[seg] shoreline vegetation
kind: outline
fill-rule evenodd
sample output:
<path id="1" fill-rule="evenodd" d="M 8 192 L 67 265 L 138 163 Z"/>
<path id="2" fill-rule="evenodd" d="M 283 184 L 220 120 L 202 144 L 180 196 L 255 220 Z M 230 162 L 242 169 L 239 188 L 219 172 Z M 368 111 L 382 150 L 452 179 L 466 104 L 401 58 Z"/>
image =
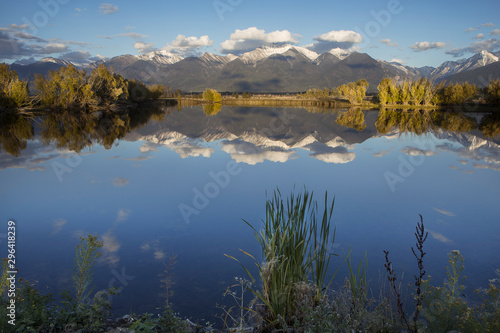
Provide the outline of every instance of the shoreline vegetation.
<path id="1" fill-rule="evenodd" d="M 492 80 L 486 88 L 480 88 L 469 83 L 447 84 L 442 82 L 437 84 L 425 78 L 399 81 L 389 78 L 383 78 L 377 87 L 378 92 L 367 96 L 368 82 L 364 79 L 332 88 L 310 89 L 304 92 L 276 94 L 241 92 L 228 92 L 220 93 L 213 89 L 208 88 L 202 93 L 185 93 L 160 84 L 148 86 L 139 81 L 125 79 L 103 65 L 96 67 L 89 73 L 70 65 L 57 71 L 50 71 L 46 77 L 37 73 L 31 82 L 18 79 L 17 73 L 6 64 L 0 64 L 0 113 L 11 112 L 22 113 L 73 110 L 88 112 L 108 110 L 114 112 L 125 112 L 135 108 L 140 104 L 159 100 L 170 105 L 178 104 L 182 106 L 203 105 L 207 114 L 216 114 L 222 106 L 291 107 L 330 109 L 356 107 L 370 109 L 393 108 L 420 109 L 463 109 L 467 111 L 493 112 L 499 110 L 500 102 L 500 80 Z"/>
<path id="2" fill-rule="evenodd" d="M 343 258 L 334 252 L 335 228 L 332 224 L 334 203 L 325 192 L 323 210 L 318 209 L 318 204 L 305 187 L 302 192 L 283 197 L 278 189 L 266 203 L 266 216 L 260 228 L 244 221 L 253 231 L 262 251 L 260 261 L 255 256 L 241 249 L 241 256 L 253 258 L 257 267 L 257 276 L 242 264 L 242 272 L 249 278 L 235 278 L 235 283 L 227 288 L 223 296 L 230 296 L 236 302 L 230 307 L 213 305 L 219 312 L 220 328 L 215 329 L 211 323 L 197 324 L 179 317 L 169 299 L 172 292 L 171 273 L 176 261 L 174 255 L 165 266 L 163 284 L 166 300 L 159 313 L 128 314 L 120 318 L 110 318 L 111 297 L 120 297 L 114 288 L 97 291 L 93 290 L 94 266 L 101 254 L 102 243 L 96 235 L 83 236 L 75 249 L 72 290 L 61 292 L 61 302 L 56 302 L 52 294 L 42 293 L 31 283 L 19 277 L 14 295 L 5 291 L 12 288 L 7 260 L 3 258 L 0 285 L 0 307 L 16 304 L 15 326 L 9 325 L 9 316 L 0 316 L 0 329 L 11 332 L 109 332 L 214 332 L 234 333 L 253 332 L 313 332 L 317 333 L 334 332 L 500 332 L 500 269 L 496 270 L 497 278 L 489 280 L 489 287 L 476 289 L 476 299 L 464 297 L 464 258 L 457 249 L 448 254 L 447 278 L 441 286 L 431 285 L 431 277 L 425 270 L 425 243 L 428 234 L 421 215 L 415 229 L 415 247 L 407 253 L 415 257 L 414 292 L 404 291 L 400 273 L 395 271 L 389 258 L 390 250 L 379 254 L 385 257 L 386 285 L 373 285 L 372 278 L 368 276 L 366 255 L 357 265 L 352 261 L 351 251 Z M 335 289 L 331 282 L 343 264 L 348 268 L 343 285 Z M 327 270 L 333 264 L 339 268 L 331 277 Z M 226 254 L 229 260 L 240 262 L 237 258 Z"/>
<path id="3" fill-rule="evenodd" d="M 131 132 L 145 125 L 151 121 L 165 121 L 169 115 L 182 110 L 182 103 L 178 104 L 159 99 L 151 102 L 146 101 L 142 103 L 140 108 L 125 113 L 116 113 L 109 111 L 94 111 L 90 113 L 66 111 L 62 112 L 20 113 L 0 113 L 0 151 L 4 151 L 16 157 L 27 147 L 29 140 L 35 139 L 35 127 L 39 128 L 39 134 L 43 143 L 54 143 L 60 148 L 64 147 L 77 153 L 96 144 L 100 144 L 106 149 L 110 149 L 116 141 L 121 139 Z M 336 124 L 361 132 L 368 126 L 374 127 L 377 132 L 382 135 L 393 133 L 421 135 L 430 131 L 447 131 L 455 133 L 470 133 L 477 130 L 487 139 L 496 139 L 500 134 L 500 112 L 490 112 L 483 115 L 479 121 L 473 114 L 461 112 L 454 109 L 441 111 L 433 109 L 387 108 L 381 108 L 377 113 L 377 117 L 373 123 L 368 124 L 365 118 L 366 112 L 359 107 L 352 107 L 347 109 L 336 109 L 304 108 L 309 113 L 324 113 L 330 115 Z M 207 117 L 218 112 L 219 103 L 201 105 Z"/>

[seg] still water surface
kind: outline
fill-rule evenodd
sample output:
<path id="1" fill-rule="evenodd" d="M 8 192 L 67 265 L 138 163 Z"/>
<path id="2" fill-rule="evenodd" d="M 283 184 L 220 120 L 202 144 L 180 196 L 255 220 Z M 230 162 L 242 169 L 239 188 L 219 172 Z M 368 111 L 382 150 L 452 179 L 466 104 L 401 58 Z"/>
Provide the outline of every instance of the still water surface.
<path id="1" fill-rule="evenodd" d="M 37 283 L 39 290 L 56 293 L 70 288 L 74 250 L 80 235 L 98 234 L 104 242 L 103 253 L 95 274 L 96 290 L 114 286 L 121 289 L 120 295 L 113 297 L 114 314 L 153 312 L 164 303 L 163 274 L 170 257 L 177 255 L 172 277 L 174 293 L 169 299 L 175 310 L 194 319 L 216 321 L 214 316 L 222 312 L 215 305 L 230 301 L 221 296 L 236 276 L 246 276 L 240 265 L 223 255 L 230 254 L 253 266 L 238 249 L 260 256 L 258 245 L 251 230 L 241 219 L 258 226 L 265 213 L 266 190 L 269 196 L 277 186 L 284 195 L 307 186 L 321 204 L 326 190 L 335 200 L 333 219 L 337 231 L 334 251 L 341 256 L 331 261 L 332 271 L 342 264 L 342 257 L 352 248 L 354 262 L 367 254 L 369 274 L 373 288 L 383 280 L 383 250 L 389 250 L 397 272 L 404 271 L 409 281 L 417 269 L 410 248 L 414 243 L 414 229 L 421 213 L 430 236 L 426 244 L 425 267 L 436 283 L 443 282 L 448 252 L 459 249 L 465 258 L 466 294 L 471 296 L 475 287 L 485 287 L 500 266 L 500 225 L 499 214 L 500 184 L 500 141 L 485 137 L 480 131 L 459 132 L 432 126 L 406 132 L 385 119 L 376 111 L 357 111 L 348 119 L 337 119 L 347 111 L 311 113 L 303 109 L 269 108 L 224 108 L 216 115 L 206 116 L 201 107 L 191 107 L 143 122 L 119 140 L 94 142 L 91 138 L 74 152 L 74 145 L 63 139 L 48 139 L 42 119 L 34 122 L 34 137 L 14 155 L 5 151 L 5 142 L 0 157 L 0 221 L 17 221 L 17 242 L 19 275 Z M 2 233 L 0 253 L 5 256 L 7 243 Z M 483 115 L 472 115 L 464 121 L 480 122 Z M 342 283 L 343 267 L 336 282 Z"/>

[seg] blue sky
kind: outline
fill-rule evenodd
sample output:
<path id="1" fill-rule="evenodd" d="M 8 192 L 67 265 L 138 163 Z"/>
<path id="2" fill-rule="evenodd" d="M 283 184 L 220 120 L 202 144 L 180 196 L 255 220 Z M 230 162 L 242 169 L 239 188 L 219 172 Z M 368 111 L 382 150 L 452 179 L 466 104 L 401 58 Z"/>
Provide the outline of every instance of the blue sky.
<path id="1" fill-rule="evenodd" d="M 48 0 L 32 1 L 21 0 L 14 2 L 1 2 L 0 7 L 0 61 L 28 63 L 47 56 L 66 59 L 81 63 L 122 54 L 139 54 L 150 51 L 163 49 L 183 56 L 196 55 L 204 52 L 240 54 L 266 43 L 288 43 L 309 48 L 321 53 L 331 48 L 338 47 L 367 53 L 375 58 L 388 61 L 396 59 L 410 66 L 439 66 L 443 61 L 469 57 L 474 53 L 484 49 L 494 52 L 500 50 L 500 3 L 496 1 L 417 1 L 413 0 L 355 1 L 325 1 L 307 2 L 244 0 L 168 1 L 137 1 L 119 0 L 109 1 Z"/>

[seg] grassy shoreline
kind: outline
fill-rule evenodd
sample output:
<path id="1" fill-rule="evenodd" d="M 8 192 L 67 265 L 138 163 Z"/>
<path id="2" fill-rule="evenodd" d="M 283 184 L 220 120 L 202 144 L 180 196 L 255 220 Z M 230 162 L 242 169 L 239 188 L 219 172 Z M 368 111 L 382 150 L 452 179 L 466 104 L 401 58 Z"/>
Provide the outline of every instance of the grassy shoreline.
<path id="1" fill-rule="evenodd" d="M 428 110 L 447 111 L 468 112 L 475 113 L 496 112 L 500 111 L 498 106 L 492 105 L 480 100 L 475 101 L 469 104 L 447 105 L 405 105 L 399 104 L 383 105 L 379 103 L 373 103 L 370 99 L 366 99 L 360 104 L 352 104 L 345 100 L 333 98 L 319 98 L 307 99 L 290 96 L 257 95 L 250 98 L 238 98 L 227 96 L 222 97 L 220 106 L 261 107 L 278 107 L 301 108 L 309 108 L 332 109 L 330 110 L 341 109 L 360 108 L 363 110 L 383 109 L 396 110 Z M 215 103 L 196 97 L 181 97 L 178 100 L 180 106 L 210 105 Z"/>

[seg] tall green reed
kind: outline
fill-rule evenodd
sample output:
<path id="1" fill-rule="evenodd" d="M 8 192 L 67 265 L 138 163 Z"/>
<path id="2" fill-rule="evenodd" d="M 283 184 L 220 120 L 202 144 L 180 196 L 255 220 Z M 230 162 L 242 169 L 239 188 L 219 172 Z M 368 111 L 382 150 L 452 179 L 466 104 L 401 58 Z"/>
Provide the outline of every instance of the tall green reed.
<path id="1" fill-rule="evenodd" d="M 331 233 L 330 228 L 334 203 L 334 199 L 329 203 L 327 192 L 325 195 L 325 202 L 323 214 L 318 216 L 318 204 L 313 199 L 313 194 L 304 189 L 303 193 L 297 194 L 293 193 L 284 201 L 281 192 L 277 189 L 270 200 L 266 201 L 266 217 L 263 221 L 263 229 L 259 231 L 249 223 L 244 220 L 254 231 L 255 236 L 261 247 L 264 262 L 261 264 L 249 253 L 242 251 L 256 261 L 262 285 L 262 291 L 251 290 L 262 303 L 259 315 L 263 317 L 269 325 L 276 325 L 283 320 L 287 323 L 300 319 L 300 311 L 304 303 L 317 304 L 326 292 L 332 279 L 325 287 L 328 268 L 332 254 L 331 250 L 335 237 L 335 227 Z M 254 283 L 256 281 L 246 267 L 242 265 Z M 316 218 L 321 215 L 321 219 Z"/>

